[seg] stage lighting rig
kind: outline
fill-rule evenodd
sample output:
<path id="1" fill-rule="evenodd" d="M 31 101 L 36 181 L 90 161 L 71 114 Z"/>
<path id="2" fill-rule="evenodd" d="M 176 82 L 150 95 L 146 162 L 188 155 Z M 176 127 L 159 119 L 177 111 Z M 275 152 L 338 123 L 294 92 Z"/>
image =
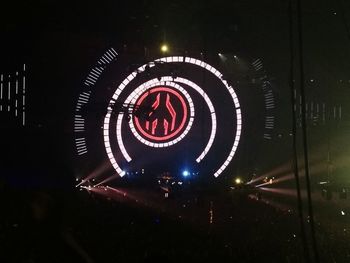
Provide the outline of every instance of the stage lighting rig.
<path id="1" fill-rule="evenodd" d="M 153 113 L 154 110 L 151 105 L 137 105 L 129 103 L 121 103 L 115 102 L 110 104 L 110 105 L 111 106 L 106 109 L 105 105 L 97 104 L 93 104 L 88 107 L 86 106 L 82 107 L 81 112 L 81 113 L 85 114 L 94 115 L 100 117 L 104 117 L 107 113 L 114 117 L 118 116 L 118 114 L 123 113 L 127 116 L 128 122 L 134 116 L 141 119 L 148 120 L 149 116 Z"/>
<path id="2" fill-rule="evenodd" d="M 139 70 L 133 71 L 137 74 L 144 74 L 148 79 L 154 77 L 152 78 L 156 78 L 160 81 L 161 77 L 165 75 L 169 75 L 170 76 L 175 80 L 182 73 L 180 67 L 176 65 L 162 61 L 153 61 L 146 64 L 144 70 Z"/>

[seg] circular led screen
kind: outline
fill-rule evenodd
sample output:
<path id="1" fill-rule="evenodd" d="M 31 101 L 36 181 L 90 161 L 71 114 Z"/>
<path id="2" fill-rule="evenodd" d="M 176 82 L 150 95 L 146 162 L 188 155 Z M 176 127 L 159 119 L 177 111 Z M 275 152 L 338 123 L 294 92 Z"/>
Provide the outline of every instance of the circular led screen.
<path id="1" fill-rule="evenodd" d="M 273 94 L 270 87 L 270 83 L 264 74 L 261 60 L 252 60 L 251 65 L 253 78 L 249 85 L 251 89 L 243 88 L 246 76 L 245 72 L 240 73 L 242 77 L 236 81 L 217 68 L 222 68 L 219 60 L 214 66 L 201 59 L 185 56 L 171 56 L 158 58 L 136 66 L 127 54 L 119 54 L 113 49 L 108 49 L 89 73 L 84 84 L 84 91 L 80 93 L 75 112 L 75 139 L 78 155 L 89 156 L 100 163 L 107 159 L 108 165 L 103 168 L 109 171 L 111 167 L 119 178 L 132 171 L 154 170 L 157 174 L 174 169 L 190 168 L 190 170 L 217 177 L 225 171 L 234 171 L 227 168 L 233 161 L 240 144 L 242 133 L 242 115 L 246 119 L 245 134 L 252 134 L 260 129 L 264 140 L 269 140 L 274 136 L 271 132 L 274 126 L 274 117 L 272 113 L 274 106 Z M 237 63 L 237 57 L 232 57 L 232 63 Z M 234 89 L 234 85 L 241 87 L 238 91 Z M 245 105 L 242 113 L 241 102 Z M 231 76 L 239 72 L 235 70 Z M 98 138 L 98 133 L 103 136 Z"/>
<path id="2" fill-rule="evenodd" d="M 124 103 L 134 105 L 132 120 L 129 125 L 132 132 L 138 140 L 148 146 L 157 148 L 168 147 L 182 140 L 188 133 L 192 125 L 195 112 L 193 102 L 187 91 L 180 85 L 185 85 L 190 89 L 194 90 L 201 95 L 208 107 L 211 119 L 211 131 L 206 145 L 196 159 L 197 163 L 201 162 L 210 150 L 214 142 L 217 131 L 217 121 L 215 109 L 209 97 L 206 93 L 203 88 L 187 78 L 168 76 L 164 75 L 144 82 L 140 85 L 132 90 Z M 242 119 L 240 106 L 238 98 L 233 88 L 226 81 L 222 79 L 222 74 L 216 69 L 203 61 L 197 59 L 186 57 L 177 56 L 157 59 L 140 67 L 134 72 L 130 74 L 119 84 L 110 101 L 104 121 L 104 139 L 106 151 L 112 165 L 120 176 L 124 176 L 125 173 L 117 161 L 111 147 L 110 130 L 116 130 L 116 135 L 119 148 L 125 159 L 129 162 L 132 160 L 124 144 L 122 133 L 123 112 L 119 114 L 115 129 L 111 125 L 111 113 L 112 107 L 119 100 L 122 93 L 131 85 L 138 75 L 151 67 L 155 67 L 156 63 L 183 63 L 206 70 L 210 75 L 226 89 L 226 93 L 231 99 L 231 104 L 234 109 L 235 114 L 231 120 L 235 122 L 234 128 L 231 134 L 234 139 L 230 142 L 231 146 L 226 158 L 214 173 L 215 177 L 219 176 L 231 161 L 237 149 L 241 134 L 242 126 Z"/>
<path id="3" fill-rule="evenodd" d="M 133 118 L 133 122 L 136 126 L 137 132 L 146 138 L 153 141 L 166 142 L 178 135 L 183 129 L 187 121 L 188 123 L 188 105 L 178 91 L 170 89 L 169 87 L 154 87 L 142 94 L 136 101 L 136 110 Z M 143 112 L 141 111 L 147 109 Z"/>

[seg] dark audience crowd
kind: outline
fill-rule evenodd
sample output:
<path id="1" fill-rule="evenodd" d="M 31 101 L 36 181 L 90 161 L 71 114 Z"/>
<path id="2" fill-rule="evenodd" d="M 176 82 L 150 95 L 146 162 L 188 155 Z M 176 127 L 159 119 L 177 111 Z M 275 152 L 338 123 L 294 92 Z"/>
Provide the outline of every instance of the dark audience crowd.
<path id="1" fill-rule="evenodd" d="M 195 211 L 203 208 L 212 210 L 212 215 L 208 214 L 208 220 L 192 221 L 163 212 L 116 201 L 87 191 L 63 190 L 57 191 L 5 189 L 1 190 L 1 206 L 0 237 L 1 245 L 0 262 L 21 262 L 25 263 L 46 262 L 209 262 L 305 262 L 299 222 L 295 211 L 280 209 L 240 194 L 240 198 L 226 198 L 222 195 L 208 198 L 203 197 L 201 202 L 189 202 L 188 209 Z M 322 262 L 349 262 L 348 236 L 339 234 L 328 225 L 317 224 L 317 239 Z M 161 195 L 160 202 L 166 202 Z M 211 222 L 209 216 L 213 216 Z M 237 193 L 226 193 L 232 195 Z"/>

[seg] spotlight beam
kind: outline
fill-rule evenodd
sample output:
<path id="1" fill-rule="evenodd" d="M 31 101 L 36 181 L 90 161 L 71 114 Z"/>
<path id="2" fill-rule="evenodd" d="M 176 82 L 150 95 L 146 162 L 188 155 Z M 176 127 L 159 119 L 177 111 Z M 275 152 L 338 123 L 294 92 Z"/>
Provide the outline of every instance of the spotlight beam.
<path id="1" fill-rule="evenodd" d="M 76 187 L 78 187 L 83 184 L 87 182 L 89 180 L 96 178 L 100 176 L 106 171 L 109 169 L 109 163 L 110 162 L 106 161 L 105 162 L 95 169 L 94 171 L 84 178 L 83 178 L 81 182 L 76 185 Z"/>
<path id="2" fill-rule="evenodd" d="M 93 186 L 96 187 L 111 181 L 117 178 L 121 178 L 120 177 L 117 173 L 116 175 L 111 176 L 102 181 L 95 185 Z"/>

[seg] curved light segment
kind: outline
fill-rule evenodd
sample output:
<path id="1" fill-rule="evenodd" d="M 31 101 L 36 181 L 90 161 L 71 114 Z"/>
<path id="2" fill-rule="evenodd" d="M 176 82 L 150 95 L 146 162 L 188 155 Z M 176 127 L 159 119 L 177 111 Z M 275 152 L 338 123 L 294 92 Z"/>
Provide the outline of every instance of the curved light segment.
<path id="1" fill-rule="evenodd" d="M 117 139 L 119 147 L 125 159 L 129 162 L 132 160 L 125 147 L 122 139 L 121 130 L 122 122 L 124 114 L 122 113 L 118 115 L 116 130 Z"/>
<path id="2" fill-rule="evenodd" d="M 110 160 L 112 165 L 118 174 L 122 177 L 126 174 L 125 173 L 120 167 L 116 161 L 113 154 L 110 144 L 109 135 L 109 124 L 111 115 L 108 111 L 104 119 L 104 126 L 103 130 L 105 147 L 107 155 Z M 108 109 L 111 110 L 111 108 Z"/>

